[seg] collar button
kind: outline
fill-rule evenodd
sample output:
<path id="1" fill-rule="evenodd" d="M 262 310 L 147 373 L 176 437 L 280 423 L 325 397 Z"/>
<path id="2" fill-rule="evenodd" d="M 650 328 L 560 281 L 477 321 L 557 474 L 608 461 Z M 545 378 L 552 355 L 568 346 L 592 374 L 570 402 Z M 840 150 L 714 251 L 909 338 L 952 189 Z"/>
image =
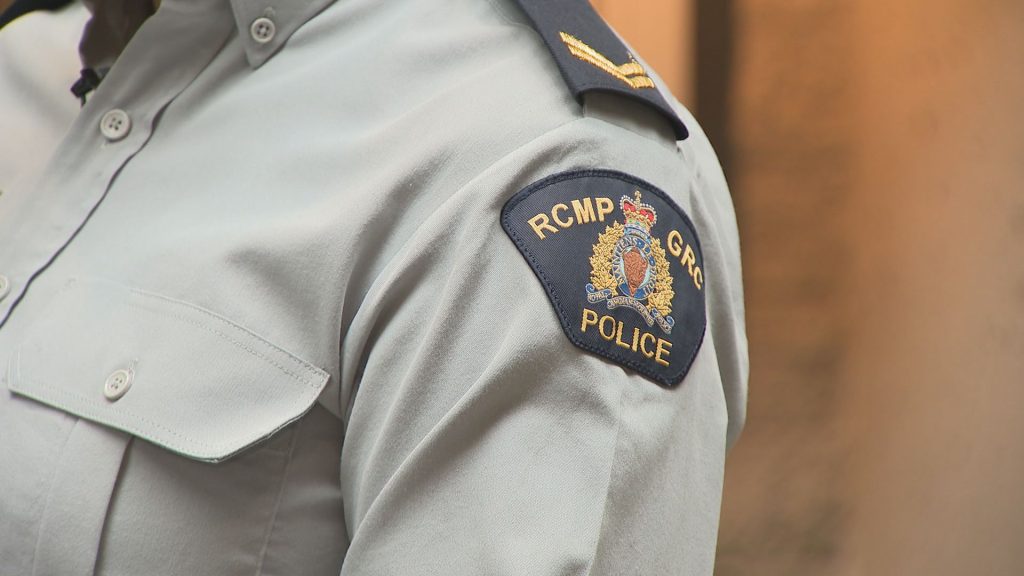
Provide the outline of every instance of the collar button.
<path id="1" fill-rule="evenodd" d="M 250 27 L 250 33 L 253 40 L 260 44 L 265 44 L 269 42 L 274 38 L 276 31 L 276 25 L 272 19 L 265 17 L 260 17 L 253 21 Z"/>

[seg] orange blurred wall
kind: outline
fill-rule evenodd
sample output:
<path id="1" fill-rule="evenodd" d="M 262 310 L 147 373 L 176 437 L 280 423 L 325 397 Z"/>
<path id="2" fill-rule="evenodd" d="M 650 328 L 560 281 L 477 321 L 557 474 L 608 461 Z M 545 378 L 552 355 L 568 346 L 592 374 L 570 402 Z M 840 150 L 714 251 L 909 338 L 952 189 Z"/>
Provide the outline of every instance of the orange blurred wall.
<path id="1" fill-rule="evenodd" d="M 1024 4 L 1017 0 L 904 0 L 896 2 L 737 0 L 731 134 L 735 153 L 731 176 L 743 237 L 752 372 L 748 427 L 728 459 L 717 576 L 1018 576 L 1024 573 L 1024 189 Z"/>

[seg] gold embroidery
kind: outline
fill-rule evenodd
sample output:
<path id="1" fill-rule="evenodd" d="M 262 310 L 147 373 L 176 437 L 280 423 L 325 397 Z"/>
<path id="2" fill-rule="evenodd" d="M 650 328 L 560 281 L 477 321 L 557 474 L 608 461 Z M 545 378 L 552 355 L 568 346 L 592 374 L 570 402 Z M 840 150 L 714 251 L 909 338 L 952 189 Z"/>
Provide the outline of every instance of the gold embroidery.
<path id="1" fill-rule="evenodd" d="M 650 231 L 658 220 L 653 206 L 642 203 L 640 191 L 636 191 L 633 199 L 623 195 L 620 204 L 626 223 L 614 222 L 601 233 L 592 248 L 590 283 L 585 286 L 588 302 L 595 303 L 605 301 L 609 309 L 625 306 L 638 312 L 649 327 L 657 325 L 669 335 L 675 322 L 671 316 L 674 292 L 668 259 L 660 239 L 651 237 Z M 670 243 L 670 252 L 676 246 Z"/>
<path id="2" fill-rule="evenodd" d="M 704 280 L 702 271 L 700 267 L 696 265 L 696 253 L 690 245 L 684 242 L 682 235 L 677 230 L 672 230 L 667 237 L 668 251 L 673 257 L 678 258 L 680 263 L 687 271 L 693 280 L 694 284 L 698 290 L 702 290 Z"/>
<path id="3" fill-rule="evenodd" d="M 596 291 L 609 290 L 612 296 L 618 296 L 617 282 L 612 272 L 612 263 L 615 247 L 624 232 L 623 224 L 616 222 L 606 228 L 605 232 L 600 235 L 598 241 L 593 247 L 593 254 L 590 259 L 592 270 L 590 280 Z M 663 316 L 670 316 L 672 301 L 675 294 L 672 287 L 673 279 L 670 273 L 668 259 L 659 239 L 652 239 L 651 244 L 652 253 L 656 264 L 656 275 L 654 291 L 648 296 L 647 301 L 649 307 L 657 309 Z"/>
<path id="4" fill-rule="evenodd" d="M 662 366 L 669 367 L 671 362 L 666 358 L 671 354 L 672 343 L 653 334 L 635 327 L 630 331 L 623 322 L 610 315 L 600 316 L 596 311 L 584 307 L 580 329 L 581 333 L 586 334 L 589 328 L 596 328 L 597 334 L 603 339 L 628 352 L 640 357 L 649 359 Z"/>
<path id="5" fill-rule="evenodd" d="M 600 235 L 598 241 L 593 247 L 593 254 L 589 260 L 592 268 L 591 283 L 597 291 L 609 290 L 612 296 L 618 296 L 615 279 L 612 273 L 612 264 L 615 246 L 624 233 L 624 227 L 620 222 L 615 222 L 606 228 L 605 232 Z"/>
<path id="6" fill-rule="evenodd" d="M 651 244 L 654 257 L 656 264 L 656 279 L 654 292 L 649 296 L 647 301 L 649 306 L 655 308 L 664 316 L 669 316 L 671 313 L 671 306 L 674 295 L 674 291 L 672 287 L 673 279 L 670 274 L 669 265 L 665 252 L 661 245 L 660 239 L 653 239 Z"/>
<path id="7" fill-rule="evenodd" d="M 603 197 L 587 198 L 575 199 L 568 204 L 562 203 L 555 204 L 550 211 L 550 216 L 546 213 L 540 213 L 531 218 L 527 222 L 539 239 L 544 240 L 550 235 L 573 226 L 592 223 L 596 221 L 603 222 L 606 216 L 612 213 L 615 204 L 608 198 Z M 551 225 L 553 220 L 558 227 Z"/>
<path id="8" fill-rule="evenodd" d="M 565 32 L 560 32 L 560 37 L 572 55 L 599 68 L 635 89 L 654 88 L 654 83 L 640 64 L 634 60 L 621 65 L 617 65 L 582 41 Z"/>

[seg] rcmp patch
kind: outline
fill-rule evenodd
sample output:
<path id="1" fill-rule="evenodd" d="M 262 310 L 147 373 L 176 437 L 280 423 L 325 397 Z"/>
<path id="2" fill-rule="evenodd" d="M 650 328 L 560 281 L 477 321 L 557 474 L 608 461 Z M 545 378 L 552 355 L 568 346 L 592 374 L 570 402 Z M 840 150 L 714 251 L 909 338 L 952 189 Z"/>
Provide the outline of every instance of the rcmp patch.
<path id="1" fill-rule="evenodd" d="M 561 173 L 536 182 L 512 197 L 502 209 L 501 223 L 544 286 L 567 336 L 575 345 L 631 369 L 664 386 L 674 387 L 685 377 L 703 340 L 706 324 L 704 263 L 700 246 L 692 221 L 665 193 L 646 182 L 620 172 L 599 170 Z"/>

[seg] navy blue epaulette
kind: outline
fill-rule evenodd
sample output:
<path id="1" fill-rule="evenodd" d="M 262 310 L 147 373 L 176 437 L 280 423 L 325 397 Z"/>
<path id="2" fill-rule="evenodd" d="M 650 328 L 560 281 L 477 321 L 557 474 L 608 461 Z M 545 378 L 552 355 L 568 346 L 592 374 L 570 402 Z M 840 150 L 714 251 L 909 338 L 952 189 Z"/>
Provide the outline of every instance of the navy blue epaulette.
<path id="1" fill-rule="evenodd" d="M 657 88 L 641 64 L 636 61 L 622 42 L 586 0 L 516 0 L 553 55 L 562 75 L 577 101 L 582 103 L 585 93 L 593 91 L 614 93 L 641 102 L 654 108 L 666 118 L 673 128 L 678 141 L 687 138 L 688 130 Z"/>

